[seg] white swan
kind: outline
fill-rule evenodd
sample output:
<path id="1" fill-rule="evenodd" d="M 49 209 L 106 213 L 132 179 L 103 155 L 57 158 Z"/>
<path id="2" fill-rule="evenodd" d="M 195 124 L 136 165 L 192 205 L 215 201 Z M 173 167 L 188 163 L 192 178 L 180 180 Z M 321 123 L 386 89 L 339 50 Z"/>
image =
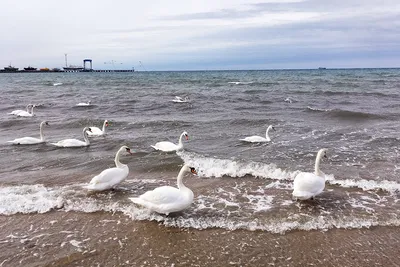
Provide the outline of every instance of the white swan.
<path id="1" fill-rule="evenodd" d="M 149 210 L 168 215 L 169 213 L 176 212 L 183 210 L 187 208 L 192 204 L 194 196 L 193 192 L 183 184 L 182 180 L 185 173 L 190 172 L 197 175 L 196 169 L 192 168 L 185 164 L 181 169 L 178 175 L 177 180 L 177 184 L 178 188 L 167 186 L 158 187 L 151 191 L 149 191 L 135 198 L 130 198 L 131 201 L 135 203 L 143 206 L 149 209 Z"/>
<path id="2" fill-rule="evenodd" d="M 179 150 L 183 148 L 182 138 L 185 137 L 186 140 L 190 139 L 186 131 L 184 131 L 180 136 L 178 145 L 175 144 L 171 142 L 166 141 L 158 142 L 153 146 L 153 145 L 150 146 L 154 148 L 154 149 L 166 152 L 170 152 Z"/>
<path id="3" fill-rule="evenodd" d="M 90 140 L 89 142 L 87 131 L 91 132 L 90 131 L 92 130 L 88 127 L 85 127 L 83 130 L 84 141 L 79 140 L 75 139 L 66 139 L 59 141 L 56 143 L 50 143 L 52 144 L 59 147 L 82 147 L 89 146 L 90 144 Z"/>
<path id="4" fill-rule="evenodd" d="M 294 189 L 292 193 L 294 199 L 302 200 L 311 199 L 315 196 L 319 194 L 324 190 L 325 184 L 325 174 L 320 171 L 319 167 L 321 158 L 326 157 L 326 149 L 320 149 L 316 157 L 315 168 L 315 172 L 313 173 L 302 172 L 297 175 L 294 180 Z"/>
<path id="5" fill-rule="evenodd" d="M 129 169 L 127 165 L 121 163 L 119 159 L 121 154 L 125 151 L 132 155 L 130 148 L 126 146 L 122 146 L 116 154 L 115 159 L 115 163 L 116 167 L 104 170 L 98 175 L 92 178 L 90 182 L 85 188 L 90 190 L 99 191 L 110 189 L 117 184 L 123 181 L 127 177 L 129 173 Z"/>
<path id="6" fill-rule="evenodd" d="M 32 105 L 33 104 L 28 104 L 26 107 L 26 111 L 24 110 L 15 110 L 7 114 L 12 115 L 17 115 L 22 112 L 26 112 L 29 113 L 29 109 Z"/>
<path id="7" fill-rule="evenodd" d="M 88 102 L 84 103 L 81 102 L 81 103 L 76 104 L 76 106 L 90 106 L 91 105 L 91 101 L 89 100 Z"/>
<path id="8" fill-rule="evenodd" d="M 38 144 L 43 143 L 45 142 L 45 138 L 43 133 L 43 129 L 44 125 L 49 125 L 47 121 L 44 121 L 40 123 L 40 138 L 28 137 L 19 138 L 15 139 L 12 141 L 7 141 L 7 142 L 18 145 L 23 145 Z"/>
<path id="9" fill-rule="evenodd" d="M 253 136 L 247 137 L 243 139 L 239 139 L 242 141 L 249 142 L 270 142 L 271 140 L 269 136 L 269 130 L 272 129 L 275 131 L 275 128 L 271 125 L 267 128 L 266 132 L 266 136 L 265 138 L 260 136 Z"/>
<path id="10" fill-rule="evenodd" d="M 30 112 L 26 111 L 18 112 L 20 113 L 16 114 L 17 116 L 24 117 L 30 117 L 34 116 L 33 110 L 36 105 L 31 105 L 31 109 Z"/>
<path id="11" fill-rule="evenodd" d="M 88 132 L 88 136 L 90 137 L 97 136 L 101 136 L 106 134 L 106 127 L 108 127 L 109 126 L 108 121 L 109 120 L 105 120 L 103 124 L 103 125 L 102 129 L 98 128 L 99 127 L 94 127 L 90 126 L 91 132 Z"/>
<path id="12" fill-rule="evenodd" d="M 186 103 L 190 101 L 189 97 L 185 96 L 187 97 L 183 98 L 178 96 L 175 96 L 175 99 L 172 100 L 173 102 L 178 103 Z"/>

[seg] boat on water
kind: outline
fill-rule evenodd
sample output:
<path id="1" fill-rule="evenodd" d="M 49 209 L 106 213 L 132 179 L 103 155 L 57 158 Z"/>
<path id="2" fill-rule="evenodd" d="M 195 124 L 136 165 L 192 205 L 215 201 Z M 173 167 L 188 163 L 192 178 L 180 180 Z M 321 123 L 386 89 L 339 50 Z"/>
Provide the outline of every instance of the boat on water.
<path id="1" fill-rule="evenodd" d="M 4 66 L 4 71 L 11 72 L 15 72 L 19 70 L 20 69 L 12 66 L 11 67 L 11 63 L 9 66 L 5 67 Z"/>
<path id="2" fill-rule="evenodd" d="M 50 70 L 50 69 L 46 67 L 44 68 L 40 68 L 40 71 L 45 72 L 51 71 Z"/>
<path id="3" fill-rule="evenodd" d="M 320 67 L 317 69 L 322 70 L 326 70 L 328 68 L 324 67 Z"/>
<path id="4" fill-rule="evenodd" d="M 35 71 L 38 69 L 30 66 L 27 67 L 25 67 L 24 70 L 27 71 Z"/>

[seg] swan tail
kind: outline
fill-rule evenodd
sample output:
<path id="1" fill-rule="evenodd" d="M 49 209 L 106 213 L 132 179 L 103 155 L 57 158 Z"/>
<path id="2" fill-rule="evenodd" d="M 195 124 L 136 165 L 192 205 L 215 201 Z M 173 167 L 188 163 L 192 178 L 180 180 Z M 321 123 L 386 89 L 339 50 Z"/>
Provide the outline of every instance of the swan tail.
<path id="1" fill-rule="evenodd" d="M 129 198 L 133 203 L 138 204 L 142 206 L 146 206 L 146 202 L 142 199 L 138 197 L 133 197 L 135 198 Z"/>

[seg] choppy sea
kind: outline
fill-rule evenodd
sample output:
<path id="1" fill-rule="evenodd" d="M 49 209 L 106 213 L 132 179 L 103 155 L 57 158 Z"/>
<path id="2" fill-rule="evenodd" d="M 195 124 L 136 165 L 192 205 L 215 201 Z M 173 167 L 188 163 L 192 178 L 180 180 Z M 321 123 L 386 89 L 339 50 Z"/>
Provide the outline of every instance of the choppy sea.
<path id="1" fill-rule="evenodd" d="M 91 213 L 120 213 L 133 221 L 156 221 L 169 227 L 204 229 L 211 228 L 257 230 L 279 233 L 295 230 L 328 230 L 332 228 L 350 229 L 374 226 L 400 226 L 400 164 L 399 159 L 400 105 L 400 69 L 330 69 L 324 70 L 222 71 L 105 73 L 62 73 L 0 74 L 0 153 L 0 215 L 13 217 L 19 214 L 66 212 Z M 168 216 L 152 213 L 132 203 L 129 199 L 161 185 L 175 185 L 178 171 L 185 162 L 198 170 L 198 176 L 187 175 L 183 181 L 195 193 L 195 200 L 190 208 L 174 216 Z M 320 167 L 327 177 L 325 191 L 312 202 L 295 202 L 291 197 L 293 178 L 301 171 L 313 171 L 316 153 L 321 148 L 328 148 L 328 158 L 322 161 Z M 121 145 L 130 145 L 134 156 L 123 155 L 120 160 L 130 167 L 129 177 L 113 190 L 95 194 L 88 193 L 83 186 L 104 169 L 112 167 L 115 154 Z M 85 126 L 101 126 L 106 118 L 110 123 L 106 137 L 90 138 L 90 146 L 85 148 L 57 148 L 49 143 L 67 138 L 83 139 L 82 130 Z M 39 123 L 45 120 L 51 125 L 43 129 L 48 143 L 30 146 L 10 145 L 7 141 L 26 136 L 39 137 Z M 154 150 L 151 146 L 160 141 L 178 142 L 179 135 L 184 131 L 188 132 L 189 140 L 184 142 L 184 149 L 176 153 L 166 153 Z M 256 135 L 264 136 L 268 125 L 273 125 L 277 131 L 270 131 L 271 143 L 248 143 L 238 140 L 247 136 Z M 24 109 L 27 104 L 36 104 L 33 117 L 18 117 L 7 114 L 15 109 Z M 190 101 L 183 103 L 172 102 L 175 96 L 188 97 Z M 75 104 L 91 100 L 91 105 L 80 107 Z"/>

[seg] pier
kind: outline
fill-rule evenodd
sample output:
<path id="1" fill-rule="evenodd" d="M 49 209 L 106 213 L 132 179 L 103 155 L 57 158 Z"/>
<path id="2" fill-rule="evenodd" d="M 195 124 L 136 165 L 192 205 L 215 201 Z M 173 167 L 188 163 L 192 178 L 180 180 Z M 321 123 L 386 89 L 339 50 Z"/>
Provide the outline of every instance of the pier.
<path id="1" fill-rule="evenodd" d="M 39 69 L 30 66 L 21 70 L 18 68 L 11 66 L 11 63 L 8 67 L 4 67 L 4 69 L 0 69 L 0 73 L 58 73 L 62 72 L 73 73 L 83 72 L 106 73 L 118 72 L 119 73 L 135 72 L 135 68 L 129 69 L 101 69 L 97 70 L 92 67 L 92 59 L 83 59 L 83 66 L 67 66 L 67 54 L 65 54 L 66 65 L 63 69 L 55 68 L 49 69 L 48 67 Z"/>

